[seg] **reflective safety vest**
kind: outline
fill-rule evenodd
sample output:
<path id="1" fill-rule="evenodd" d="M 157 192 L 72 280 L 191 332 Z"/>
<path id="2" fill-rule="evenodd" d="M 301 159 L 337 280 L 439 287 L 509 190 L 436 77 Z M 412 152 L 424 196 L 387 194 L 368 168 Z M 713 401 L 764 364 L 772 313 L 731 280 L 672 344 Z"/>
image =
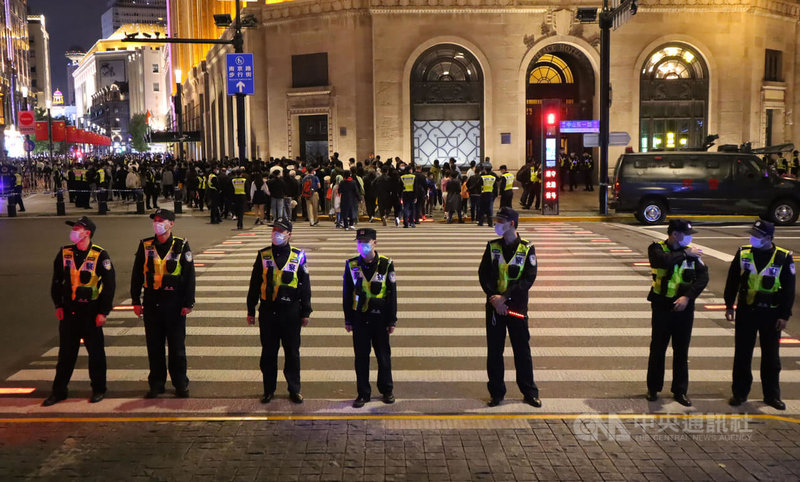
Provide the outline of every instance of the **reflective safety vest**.
<path id="1" fill-rule="evenodd" d="M 348 265 L 354 286 L 352 310 L 356 311 L 365 312 L 380 312 L 382 305 L 387 293 L 388 269 L 391 263 L 391 259 L 382 255 L 378 255 L 378 263 L 375 271 L 370 280 L 367 280 L 359 262 L 359 257 L 348 260 Z"/>
<path id="2" fill-rule="evenodd" d="M 652 287 L 654 293 L 669 298 L 673 298 L 677 297 L 681 288 L 689 285 L 695 278 L 695 261 L 690 261 L 688 258 L 683 261 L 681 265 L 676 265 L 669 269 L 663 268 L 651 268 L 652 276 L 653 280 Z M 671 252 L 665 240 L 658 243 L 664 252 Z"/>
<path id="3" fill-rule="evenodd" d="M 79 302 L 87 302 L 97 300 L 103 288 L 99 277 L 96 272 L 100 256 L 104 249 L 96 245 L 91 245 L 86 257 L 80 268 L 76 267 L 75 254 L 72 246 L 62 247 L 62 253 L 63 267 L 64 271 L 69 273 L 69 279 L 71 290 L 71 300 Z"/>
<path id="4" fill-rule="evenodd" d="M 103 168 L 97 170 L 98 178 L 98 182 L 101 184 L 105 182 L 105 169 L 101 169 Z"/>
<path id="5" fill-rule="evenodd" d="M 493 263 L 496 262 L 498 270 L 496 290 L 501 294 L 506 292 L 510 281 L 519 280 L 521 276 L 530 248 L 529 241 L 520 238 L 520 242 L 510 262 L 506 261 L 504 257 L 501 240 L 498 239 L 489 243 Z"/>
<path id="6" fill-rule="evenodd" d="M 279 291 L 283 291 L 285 296 L 296 291 L 299 283 L 298 271 L 305 257 L 304 253 L 301 249 L 292 247 L 289 257 L 283 267 L 278 267 L 272 252 L 272 246 L 258 251 L 262 261 L 262 268 L 261 301 L 276 301 L 279 295 Z M 293 301 L 290 299 L 281 299 L 281 301 Z"/>
<path id="7" fill-rule="evenodd" d="M 86 171 L 85 169 L 74 169 L 74 180 L 77 181 L 85 181 L 85 177 Z"/>
<path id="8" fill-rule="evenodd" d="M 413 192 L 414 190 L 415 175 L 410 173 L 400 176 L 403 183 L 404 192 Z"/>
<path id="9" fill-rule="evenodd" d="M 19 187 L 21 187 L 23 184 L 23 180 L 22 176 L 18 173 L 15 173 L 15 185 Z"/>
<path id="10" fill-rule="evenodd" d="M 481 175 L 482 181 L 482 193 L 491 193 L 493 190 L 494 184 L 496 180 L 494 176 L 489 174 Z"/>
<path id="11" fill-rule="evenodd" d="M 505 179 L 505 191 L 512 190 L 515 178 L 515 177 L 511 172 L 507 172 L 502 175 Z"/>
<path id="12" fill-rule="evenodd" d="M 756 274 L 756 270 L 752 245 L 745 245 L 740 250 L 740 264 L 741 272 L 739 296 L 739 304 L 764 308 L 774 308 L 778 306 L 775 295 L 781 291 L 780 276 L 783 264 L 791 252 L 776 246 L 770 261 L 760 273 Z"/>
<path id="13" fill-rule="evenodd" d="M 235 195 L 245 195 L 245 190 L 246 178 L 239 177 L 232 179 L 233 186 Z"/>
<path id="14" fill-rule="evenodd" d="M 216 179 L 216 174 L 212 173 L 211 172 L 208 176 L 207 182 L 208 184 L 207 185 L 208 189 L 215 190 L 217 190 L 217 187 L 212 184 L 212 180 Z"/>
<path id="15" fill-rule="evenodd" d="M 181 260 L 184 243 L 184 239 L 177 237 L 173 237 L 171 245 L 166 257 L 162 259 L 156 249 L 156 237 L 146 239 L 142 241 L 145 253 L 144 274 L 144 287 L 155 290 L 166 290 L 170 291 L 174 290 L 178 287 L 178 283 L 181 272 Z"/>
<path id="16" fill-rule="evenodd" d="M 782 157 L 777 160 L 777 161 L 776 165 L 778 170 L 788 170 L 788 162 L 786 158 Z"/>
<path id="17" fill-rule="evenodd" d="M 536 169 L 532 168 L 531 167 L 530 174 L 530 181 L 534 183 L 536 183 L 540 182 L 540 177 L 539 173 Z"/>
<path id="18" fill-rule="evenodd" d="M 199 176 L 198 179 L 198 188 L 199 190 L 203 190 L 206 189 L 206 177 L 204 176 Z"/>

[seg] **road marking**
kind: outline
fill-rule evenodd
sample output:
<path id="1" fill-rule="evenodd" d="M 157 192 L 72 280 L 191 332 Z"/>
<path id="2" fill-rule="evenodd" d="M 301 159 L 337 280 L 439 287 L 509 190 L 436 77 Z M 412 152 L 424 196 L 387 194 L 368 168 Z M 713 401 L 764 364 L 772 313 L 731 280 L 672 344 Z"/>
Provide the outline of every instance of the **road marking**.
<path id="1" fill-rule="evenodd" d="M 627 266 L 547 266 L 547 258 L 539 259 L 538 268 L 538 272 L 618 272 L 616 271 L 629 272 L 634 271 L 634 268 Z M 477 280 L 476 270 L 475 266 L 464 266 L 456 265 L 445 268 L 441 266 L 431 266 L 428 264 L 424 267 L 409 267 L 402 265 L 396 266 L 395 270 L 400 276 L 407 272 L 420 273 L 440 273 L 444 271 L 451 273 L 467 273 L 474 276 Z M 198 273 L 225 272 L 237 272 L 246 271 L 252 268 L 249 264 L 244 266 L 209 267 L 198 269 Z M 313 269 L 313 273 L 328 272 L 344 273 L 344 259 L 343 261 L 332 266 L 328 266 L 308 265 Z"/>
<path id="2" fill-rule="evenodd" d="M 534 284 L 531 292 L 536 293 L 559 292 L 602 292 L 635 291 L 643 293 L 649 292 L 651 285 L 642 283 L 632 285 L 562 285 L 550 286 Z M 222 286 L 214 284 L 209 286 L 201 285 L 196 286 L 196 292 L 239 292 L 245 296 L 249 288 L 248 284 Z M 435 292 L 442 292 L 453 293 L 455 287 L 438 285 L 430 286 L 406 286 L 401 287 L 403 293 L 412 292 L 420 292 L 424 293 Z M 472 286 L 459 286 L 453 295 L 461 299 L 468 296 L 485 296 L 480 287 L 476 284 Z M 312 293 L 327 292 L 335 292 L 342 293 L 342 287 L 337 285 L 325 285 L 321 286 L 312 286 Z M 312 296 L 312 304 L 317 298 Z"/>
<path id="3" fill-rule="evenodd" d="M 692 246 L 702 250 L 704 255 L 708 255 L 728 263 L 730 263 L 735 257 L 703 245 L 692 243 Z M 631 226 L 623 224 L 614 224 L 613 226 L 642 234 L 649 237 L 660 240 L 664 238 L 663 234 L 653 232 L 649 229 L 641 227 Z"/>
<path id="4" fill-rule="evenodd" d="M 644 280 L 651 278 L 642 274 L 634 275 L 618 275 L 596 276 L 573 276 L 569 275 L 561 276 L 556 275 L 554 276 L 549 275 L 537 276 L 537 281 L 595 281 L 599 283 L 605 281 Z M 466 279 L 464 275 L 445 275 L 439 276 L 431 275 L 419 276 L 411 275 L 409 276 L 403 276 L 401 280 L 410 281 L 435 282 L 448 281 L 461 281 L 470 280 L 470 278 Z M 250 275 L 230 276 L 221 276 L 207 275 L 202 277 L 202 283 L 215 282 L 250 281 Z M 310 270 L 311 280 L 313 290 L 313 283 L 320 281 L 342 281 L 342 275 L 334 276 L 329 276 L 323 275 L 321 276 L 313 275 L 313 265 Z M 474 276 L 477 280 L 477 274 L 473 273 Z M 241 271 L 249 271 L 244 269 Z"/>
<path id="5" fill-rule="evenodd" d="M 624 298 L 614 297 L 538 297 L 531 301 L 533 305 L 551 304 L 560 305 L 574 305 L 611 304 L 627 305 L 640 304 L 650 304 L 649 300 L 642 296 Z M 485 302 L 485 296 L 465 300 L 451 297 L 447 298 L 402 298 L 398 300 L 398 306 L 403 307 L 423 304 L 447 305 L 445 304 L 476 305 L 484 306 Z M 236 297 L 196 297 L 196 304 L 205 304 L 209 305 L 220 304 L 244 304 L 245 298 L 241 296 Z M 333 304 L 342 303 L 342 296 L 337 297 L 312 297 L 313 304 Z M 700 306 L 704 303 L 712 304 L 725 303 L 722 298 L 701 298 L 696 301 Z"/>

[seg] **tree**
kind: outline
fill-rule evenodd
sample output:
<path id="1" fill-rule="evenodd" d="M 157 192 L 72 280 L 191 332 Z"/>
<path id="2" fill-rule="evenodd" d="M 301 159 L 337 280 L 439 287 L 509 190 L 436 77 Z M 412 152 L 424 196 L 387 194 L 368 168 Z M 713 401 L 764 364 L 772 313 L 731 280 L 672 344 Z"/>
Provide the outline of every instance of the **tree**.
<path id="1" fill-rule="evenodd" d="M 149 127 L 147 124 L 147 118 L 146 114 L 135 114 L 131 119 L 129 126 L 129 132 L 132 138 L 132 148 L 139 152 L 148 152 L 150 149 L 148 141 L 148 133 Z"/>

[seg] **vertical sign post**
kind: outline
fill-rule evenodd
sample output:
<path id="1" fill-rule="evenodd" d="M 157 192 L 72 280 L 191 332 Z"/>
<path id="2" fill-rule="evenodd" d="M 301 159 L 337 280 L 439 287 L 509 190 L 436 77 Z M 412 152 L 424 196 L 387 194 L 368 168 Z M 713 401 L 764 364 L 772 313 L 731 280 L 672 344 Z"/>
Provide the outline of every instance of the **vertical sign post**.
<path id="1" fill-rule="evenodd" d="M 561 99 L 543 99 L 542 104 L 542 133 L 543 159 L 542 208 L 542 215 L 559 215 L 559 170 L 558 162 L 560 139 L 560 123 Z"/>

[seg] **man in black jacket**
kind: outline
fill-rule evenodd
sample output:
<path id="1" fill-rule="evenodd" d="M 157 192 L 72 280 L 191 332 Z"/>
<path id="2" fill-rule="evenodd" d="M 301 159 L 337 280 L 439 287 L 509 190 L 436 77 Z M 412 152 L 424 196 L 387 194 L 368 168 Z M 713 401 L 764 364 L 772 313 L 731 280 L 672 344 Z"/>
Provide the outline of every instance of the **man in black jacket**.
<path id="1" fill-rule="evenodd" d="M 356 229 L 352 226 L 357 222 L 358 211 L 357 210 L 360 199 L 360 193 L 358 184 L 351 176 L 350 170 L 344 172 L 343 179 L 340 183 L 338 188 L 341 198 L 340 205 L 341 217 L 344 229 L 350 230 Z"/>
<path id="2" fill-rule="evenodd" d="M 389 404 L 394 403 L 389 336 L 394 332 L 397 318 L 396 278 L 392 260 L 377 253 L 375 249 L 377 234 L 374 229 L 364 228 L 357 231 L 356 239 L 359 256 L 347 260 L 343 278 L 343 306 L 346 330 L 353 333 L 353 339 L 358 396 L 353 403 L 353 408 L 361 408 L 370 400 L 371 392 L 369 377 L 370 351 L 374 348 L 378 366 L 377 386 L 382 396 L 382 402 Z"/>
<path id="3" fill-rule="evenodd" d="M 652 314 L 652 333 L 647 378 L 647 401 L 655 401 L 663 387 L 666 351 L 671 339 L 673 348 L 673 376 L 671 390 L 676 401 L 682 405 L 691 406 L 691 402 L 687 395 L 689 378 L 688 373 L 688 354 L 693 323 L 695 299 L 701 294 L 708 282 L 708 270 L 701 260 L 702 251 L 690 246 L 692 234 L 696 233 L 689 221 L 681 219 L 671 219 L 668 228 L 668 237 L 665 241 L 651 243 L 648 253 L 653 279 L 652 286 L 647 299 L 651 302 Z"/>

